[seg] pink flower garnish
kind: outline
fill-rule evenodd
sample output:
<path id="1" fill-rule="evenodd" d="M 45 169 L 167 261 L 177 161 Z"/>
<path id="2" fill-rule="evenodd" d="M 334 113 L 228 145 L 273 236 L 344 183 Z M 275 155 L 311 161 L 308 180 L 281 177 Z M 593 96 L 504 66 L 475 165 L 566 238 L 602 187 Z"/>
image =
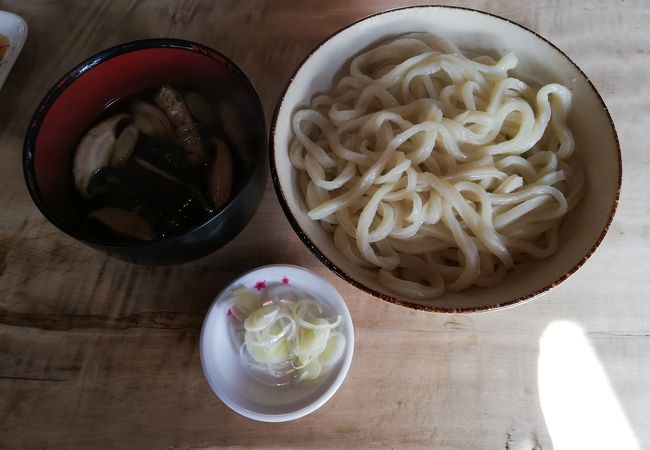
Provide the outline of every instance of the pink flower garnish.
<path id="1" fill-rule="evenodd" d="M 287 285 L 289 284 L 289 280 L 286 276 L 282 278 L 282 284 Z"/>
<path id="2" fill-rule="evenodd" d="M 266 288 L 266 284 L 264 280 L 256 282 L 256 283 L 254 287 L 259 291 L 260 291 L 265 288 Z"/>

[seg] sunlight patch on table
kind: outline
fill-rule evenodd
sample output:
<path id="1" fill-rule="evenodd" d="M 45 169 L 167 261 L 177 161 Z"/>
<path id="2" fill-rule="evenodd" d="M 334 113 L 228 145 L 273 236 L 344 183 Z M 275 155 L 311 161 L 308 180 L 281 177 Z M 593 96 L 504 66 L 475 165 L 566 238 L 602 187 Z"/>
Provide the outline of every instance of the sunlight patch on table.
<path id="1" fill-rule="evenodd" d="M 538 362 L 538 376 L 540 403 L 549 434 L 556 450 L 598 449 L 639 450 L 639 444 L 602 366 L 583 331 L 577 324 L 565 321 L 555 321 L 547 327 L 540 340 L 540 352 Z"/>

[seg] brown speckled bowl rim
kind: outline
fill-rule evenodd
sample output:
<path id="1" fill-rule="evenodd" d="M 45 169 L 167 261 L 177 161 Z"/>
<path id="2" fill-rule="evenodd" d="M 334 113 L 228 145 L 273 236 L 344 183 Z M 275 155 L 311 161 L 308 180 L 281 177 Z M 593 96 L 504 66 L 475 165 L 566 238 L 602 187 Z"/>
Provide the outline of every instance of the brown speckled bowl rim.
<path id="1" fill-rule="evenodd" d="M 599 246 L 610 228 L 618 205 L 622 182 L 622 159 L 619 139 L 611 116 L 601 96 L 589 78 L 565 53 L 552 43 L 534 31 L 513 21 L 491 13 L 464 7 L 436 5 L 420 5 L 387 10 L 362 18 L 340 29 L 328 37 L 306 55 L 286 83 L 275 109 L 271 124 L 269 148 L 270 154 L 269 160 L 272 181 L 281 207 L 290 224 L 298 236 L 306 246 L 326 267 L 352 285 L 373 296 L 385 301 L 404 307 L 416 310 L 439 313 L 472 313 L 492 311 L 509 307 L 524 303 L 544 294 L 560 284 L 577 271 L 591 256 Z M 553 48 L 571 63 L 582 75 L 600 102 L 609 121 L 616 144 L 618 167 L 618 182 L 616 194 L 612 203 L 609 217 L 601 232 L 590 249 L 586 253 L 573 267 L 548 285 L 520 297 L 497 304 L 479 307 L 471 307 L 449 308 L 430 305 L 422 305 L 405 301 L 377 291 L 356 280 L 328 259 L 323 253 L 302 229 L 293 215 L 280 185 L 275 163 L 275 133 L 278 116 L 288 90 L 298 72 L 317 50 L 343 31 L 359 23 L 374 17 L 403 10 L 423 8 L 462 10 L 495 18 L 509 23 L 530 33 Z"/>

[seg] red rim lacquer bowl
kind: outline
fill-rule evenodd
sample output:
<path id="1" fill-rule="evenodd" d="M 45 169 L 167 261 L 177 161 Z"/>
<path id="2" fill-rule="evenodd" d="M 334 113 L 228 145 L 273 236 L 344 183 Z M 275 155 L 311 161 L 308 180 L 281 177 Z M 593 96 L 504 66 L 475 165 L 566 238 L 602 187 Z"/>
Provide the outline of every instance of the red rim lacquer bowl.
<path id="1" fill-rule="evenodd" d="M 71 70 L 52 87 L 38 106 L 29 125 L 24 143 L 23 162 L 26 185 L 37 207 L 50 222 L 69 235 L 90 246 L 122 259 L 145 264 L 172 264 L 186 262 L 206 255 L 218 249 L 237 235 L 252 218 L 264 194 L 266 174 L 266 130 L 263 109 L 255 88 L 241 69 L 218 52 L 200 44 L 176 39 L 149 39 L 123 44 L 103 51 L 87 59 Z M 236 93 L 237 107 L 241 114 L 243 128 L 247 129 L 252 163 L 236 183 L 238 188 L 224 207 L 204 222 L 175 235 L 145 242 L 128 243 L 107 241 L 85 234 L 74 206 L 74 189 L 71 173 L 71 159 L 77 142 L 91 123 L 114 101 L 145 89 L 158 86 L 165 82 L 188 86 L 226 86 Z"/>

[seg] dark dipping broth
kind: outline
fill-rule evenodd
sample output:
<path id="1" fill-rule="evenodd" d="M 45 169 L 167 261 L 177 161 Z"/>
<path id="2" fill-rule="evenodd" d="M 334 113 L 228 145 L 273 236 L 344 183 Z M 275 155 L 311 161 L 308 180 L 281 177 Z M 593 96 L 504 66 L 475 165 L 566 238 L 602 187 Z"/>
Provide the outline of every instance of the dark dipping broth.
<path id="1" fill-rule="evenodd" d="M 164 84 L 121 99 L 111 104 L 83 135 L 75 150 L 72 170 L 75 194 L 79 204 L 80 217 L 84 233 L 102 240 L 124 242 L 148 241 L 173 236 L 201 223 L 219 211 L 238 190 L 251 166 L 251 155 L 243 125 L 246 114 L 237 110 L 237 98 L 206 89 Z"/>

